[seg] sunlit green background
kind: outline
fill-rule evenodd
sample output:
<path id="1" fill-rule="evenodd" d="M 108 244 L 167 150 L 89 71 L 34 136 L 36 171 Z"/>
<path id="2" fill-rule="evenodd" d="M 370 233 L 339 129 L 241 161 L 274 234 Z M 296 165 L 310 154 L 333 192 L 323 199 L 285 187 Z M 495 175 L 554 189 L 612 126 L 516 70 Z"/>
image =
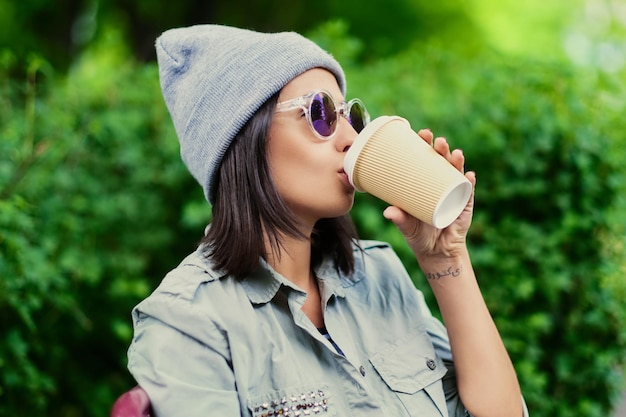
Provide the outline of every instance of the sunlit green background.
<path id="1" fill-rule="evenodd" d="M 454 0 L 320 1 L 268 0 L 191 1 L 115 0 L 0 0 L 0 416 L 106 416 L 115 398 L 135 384 L 126 370 L 126 349 L 132 336 L 129 312 L 198 241 L 211 213 L 202 193 L 179 160 L 177 140 L 160 94 L 153 46 L 155 37 L 168 28 L 199 23 L 220 23 L 271 31 L 297 29 L 336 55 L 348 74 L 348 96 L 363 98 L 373 116 L 399 113 L 417 128 L 428 127 L 465 151 L 468 168 L 478 172 L 477 207 L 469 245 L 483 292 L 515 364 L 532 416 L 611 416 L 624 391 L 623 374 L 626 345 L 626 166 L 626 0 Z M 401 237 L 381 215 L 385 203 L 360 193 L 352 214 L 362 236 L 391 242 L 438 314 L 432 295 Z"/>

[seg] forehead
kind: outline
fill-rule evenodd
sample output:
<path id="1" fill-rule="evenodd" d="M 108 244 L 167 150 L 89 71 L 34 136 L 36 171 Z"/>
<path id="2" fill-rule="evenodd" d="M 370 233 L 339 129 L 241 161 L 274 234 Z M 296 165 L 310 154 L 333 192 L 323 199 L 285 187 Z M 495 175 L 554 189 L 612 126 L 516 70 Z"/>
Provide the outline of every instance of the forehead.
<path id="1" fill-rule="evenodd" d="M 336 79 L 332 73 L 327 70 L 320 68 L 315 68 L 307 71 L 296 77 L 283 87 L 278 98 L 279 102 L 288 100 L 293 98 L 300 97 L 318 89 L 324 89 L 331 93 L 333 99 L 338 101 L 344 99 Z"/>

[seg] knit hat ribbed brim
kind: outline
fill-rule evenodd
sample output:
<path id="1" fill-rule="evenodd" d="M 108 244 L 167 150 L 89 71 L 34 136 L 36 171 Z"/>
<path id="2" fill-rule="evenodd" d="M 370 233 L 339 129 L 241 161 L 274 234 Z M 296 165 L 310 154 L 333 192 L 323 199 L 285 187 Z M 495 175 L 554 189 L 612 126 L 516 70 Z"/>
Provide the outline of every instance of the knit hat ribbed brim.
<path id="1" fill-rule="evenodd" d="M 345 78 L 342 68 L 332 56 L 311 41 L 294 32 L 264 33 L 220 25 L 199 25 L 190 27 L 168 30 L 157 39 L 156 43 L 161 89 L 180 142 L 181 157 L 190 172 L 203 188 L 206 199 L 212 203 L 216 172 L 226 151 L 237 134 L 263 103 L 280 90 L 290 81 L 307 70 L 318 67 L 325 68 L 334 74 L 341 89 L 345 93 Z"/>

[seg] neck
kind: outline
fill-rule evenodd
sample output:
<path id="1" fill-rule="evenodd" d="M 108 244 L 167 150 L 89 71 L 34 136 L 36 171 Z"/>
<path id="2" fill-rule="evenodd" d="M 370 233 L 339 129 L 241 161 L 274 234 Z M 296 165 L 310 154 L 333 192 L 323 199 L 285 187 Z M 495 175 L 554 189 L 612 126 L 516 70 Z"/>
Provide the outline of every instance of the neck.
<path id="1" fill-rule="evenodd" d="M 311 264 L 311 243 L 310 239 L 300 239 L 288 237 L 280 239 L 282 244 L 280 253 L 273 253 L 270 243 L 266 243 L 268 257 L 267 262 L 273 269 L 307 293 L 307 297 L 302 310 L 317 328 L 323 327 L 324 323 L 321 305 L 321 299 L 316 278 L 312 271 Z"/>
<path id="2" fill-rule="evenodd" d="M 310 285 L 311 281 L 311 244 L 310 239 L 301 239 L 283 236 L 281 239 L 281 245 L 279 253 L 274 252 L 269 243 L 266 243 L 266 248 L 268 255 L 267 261 L 273 269 L 298 286 L 306 291 Z"/>

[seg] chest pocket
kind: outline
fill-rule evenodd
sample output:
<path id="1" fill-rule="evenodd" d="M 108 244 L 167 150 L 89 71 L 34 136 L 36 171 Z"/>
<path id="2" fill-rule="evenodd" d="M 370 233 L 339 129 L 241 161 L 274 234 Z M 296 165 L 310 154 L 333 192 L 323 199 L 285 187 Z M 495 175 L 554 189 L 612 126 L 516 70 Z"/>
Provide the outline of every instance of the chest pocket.
<path id="1" fill-rule="evenodd" d="M 429 337 L 425 331 L 420 329 L 414 329 L 412 333 L 385 346 L 377 353 L 370 358 L 370 362 L 387 385 L 400 398 L 409 416 L 426 415 L 432 415 L 423 412 L 425 407 L 433 409 L 434 415 L 448 416 L 444 392 L 441 380 L 447 371 L 441 359 L 437 357 Z"/>

